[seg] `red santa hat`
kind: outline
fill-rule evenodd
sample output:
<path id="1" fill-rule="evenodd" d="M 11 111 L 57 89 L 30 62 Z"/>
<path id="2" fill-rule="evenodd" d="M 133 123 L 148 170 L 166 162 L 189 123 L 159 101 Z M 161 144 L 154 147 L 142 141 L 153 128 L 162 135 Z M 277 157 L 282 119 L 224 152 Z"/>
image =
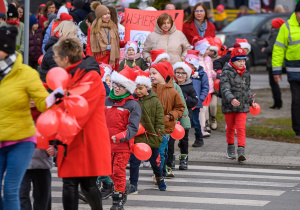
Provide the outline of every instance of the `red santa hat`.
<path id="1" fill-rule="evenodd" d="M 118 73 L 117 71 L 113 71 L 113 72 L 111 75 L 111 81 L 115 83 L 119 83 L 120 85 L 124 86 L 126 90 L 133 94 L 136 88 L 136 84 L 135 81 L 137 76 L 138 76 L 136 72 L 128 66 L 126 65 L 123 70 L 122 70 Z"/>
<path id="2" fill-rule="evenodd" d="M 200 65 L 199 62 L 199 51 L 193 50 L 187 50 L 187 54 L 185 58 L 185 61 L 188 62 L 188 63 L 193 65 L 196 69 L 198 69 Z"/>
<path id="3" fill-rule="evenodd" d="M 248 42 L 247 39 L 236 39 L 236 41 L 239 45 L 240 43 L 241 48 L 248 49 L 248 53 L 247 53 L 248 55 L 251 51 L 251 46 Z"/>
<path id="4" fill-rule="evenodd" d="M 125 20 L 125 13 L 124 12 L 120 12 L 118 14 L 118 18 L 121 25 Z"/>
<path id="5" fill-rule="evenodd" d="M 209 44 L 207 39 L 199 36 L 197 38 L 196 36 L 193 40 L 193 43 L 195 50 L 200 51 L 201 54 L 204 55 L 206 50 L 207 50 L 208 47 L 210 47 L 210 44 Z"/>
<path id="6" fill-rule="evenodd" d="M 139 75 L 136 78 L 135 83 L 138 85 L 144 85 L 149 88 L 151 88 L 152 87 L 150 78 L 149 75 L 150 77 L 150 72 L 148 71 L 142 71 L 138 66 L 134 68 L 136 72 Z"/>
<path id="7" fill-rule="evenodd" d="M 128 47 L 129 49 L 130 47 L 134 49 L 135 54 L 137 54 L 138 48 L 138 43 L 135 41 L 128 41 L 125 46 L 125 53 L 127 54 Z"/>
<path id="8" fill-rule="evenodd" d="M 217 6 L 216 9 L 218 12 L 222 13 L 226 10 L 225 9 L 224 5 L 221 4 Z"/>
<path id="9" fill-rule="evenodd" d="M 70 15 L 66 13 L 61 13 L 60 16 L 60 20 L 63 21 L 73 21 L 73 17 Z"/>
<path id="10" fill-rule="evenodd" d="M 176 69 L 182 68 L 180 69 L 183 69 L 187 74 L 187 79 L 189 79 L 194 72 L 188 62 L 184 61 L 186 62 L 176 62 L 173 67 L 175 73 Z"/>
<path id="11" fill-rule="evenodd" d="M 152 65 L 153 63 L 157 63 L 161 60 L 165 58 L 166 59 L 168 60 L 166 61 L 170 61 L 170 57 L 169 56 L 165 51 L 164 49 L 158 49 L 154 50 L 151 50 L 151 55 Z"/>
<path id="12" fill-rule="evenodd" d="M 111 75 L 112 71 L 112 69 L 111 65 L 102 63 L 100 64 L 99 65 L 100 71 L 102 79 L 102 81 L 105 81 L 105 77 L 108 75 Z"/>
<path id="13" fill-rule="evenodd" d="M 214 38 L 210 37 L 206 37 L 206 38 L 208 41 L 210 45 L 210 50 L 212 50 L 216 52 L 217 54 L 219 49 L 219 48 L 217 44 L 215 43 Z"/>
<path id="14" fill-rule="evenodd" d="M 164 79 L 165 81 L 167 78 L 170 74 L 170 73 L 172 69 L 172 74 L 174 74 L 173 72 L 173 68 L 171 64 L 167 61 L 164 61 L 160 63 L 155 63 L 150 66 L 149 69 L 152 68 L 156 69 L 162 76 Z"/>

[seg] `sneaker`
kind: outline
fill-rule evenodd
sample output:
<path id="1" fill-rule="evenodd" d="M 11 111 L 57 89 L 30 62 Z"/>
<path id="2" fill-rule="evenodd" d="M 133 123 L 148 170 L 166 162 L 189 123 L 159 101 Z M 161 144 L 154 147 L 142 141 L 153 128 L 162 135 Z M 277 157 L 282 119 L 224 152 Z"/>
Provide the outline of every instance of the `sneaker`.
<path id="1" fill-rule="evenodd" d="M 245 148 L 243 147 L 238 147 L 237 151 L 238 155 L 238 161 L 241 162 L 245 161 L 246 160 L 245 153 Z"/>
<path id="2" fill-rule="evenodd" d="M 130 183 L 129 188 L 127 192 L 128 195 L 131 195 L 138 194 L 138 190 L 137 187 L 131 184 Z"/>
<path id="3" fill-rule="evenodd" d="M 157 185 L 158 185 L 155 175 L 152 176 L 153 182 L 156 186 Z"/>
<path id="4" fill-rule="evenodd" d="M 166 178 L 174 178 L 175 176 L 172 170 L 172 168 L 167 166 L 166 168 L 167 174 L 166 173 Z"/>
<path id="5" fill-rule="evenodd" d="M 205 131 L 209 133 L 211 133 L 211 127 L 210 122 L 208 119 L 206 122 Z"/>
<path id="6" fill-rule="evenodd" d="M 195 141 L 192 145 L 192 147 L 201 147 L 205 144 L 204 143 L 202 136 L 201 138 L 200 135 L 195 135 Z"/>
<path id="7" fill-rule="evenodd" d="M 215 117 L 211 117 L 211 121 L 210 119 L 211 123 L 211 125 L 210 126 L 212 130 L 216 130 L 217 128 L 217 122 Z"/>
<path id="8" fill-rule="evenodd" d="M 144 161 L 143 163 L 143 167 L 148 168 L 150 167 L 150 162 L 148 161 Z"/>
<path id="9" fill-rule="evenodd" d="M 130 169 L 130 165 L 129 162 L 126 166 L 126 169 Z"/>
<path id="10" fill-rule="evenodd" d="M 106 199 L 107 199 L 112 195 L 114 191 L 114 187 L 113 183 L 107 184 L 103 183 L 102 188 L 100 190 L 101 195 L 103 200 Z"/>
<path id="11" fill-rule="evenodd" d="M 167 186 L 166 185 L 163 178 L 159 177 L 156 178 L 158 185 L 158 187 L 160 191 L 166 191 Z"/>
<path id="12" fill-rule="evenodd" d="M 236 159 L 235 150 L 235 145 L 228 145 L 227 148 L 226 155 L 228 159 Z"/>

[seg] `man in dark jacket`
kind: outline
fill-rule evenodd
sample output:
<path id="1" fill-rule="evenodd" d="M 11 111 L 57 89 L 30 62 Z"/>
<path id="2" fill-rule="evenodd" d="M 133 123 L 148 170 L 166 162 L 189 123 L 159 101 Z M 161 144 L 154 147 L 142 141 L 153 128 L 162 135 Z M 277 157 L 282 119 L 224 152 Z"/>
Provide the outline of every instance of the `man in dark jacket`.
<path id="1" fill-rule="evenodd" d="M 74 0 L 73 3 L 74 8 L 71 10 L 69 14 L 73 17 L 74 20 L 77 24 L 82 21 L 87 17 L 88 13 L 83 9 L 84 5 L 84 0 Z"/>

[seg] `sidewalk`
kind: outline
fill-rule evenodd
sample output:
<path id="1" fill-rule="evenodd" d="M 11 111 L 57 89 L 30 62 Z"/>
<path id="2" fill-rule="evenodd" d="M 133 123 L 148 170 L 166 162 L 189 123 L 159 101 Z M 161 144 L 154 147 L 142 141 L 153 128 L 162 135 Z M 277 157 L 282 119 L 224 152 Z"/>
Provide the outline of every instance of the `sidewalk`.
<path id="1" fill-rule="evenodd" d="M 264 140 L 259 140 L 250 138 L 246 138 L 246 156 L 247 160 L 243 164 L 259 165 L 263 165 L 299 167 L 300 165 L 300 144 L 287 143 L 283 142 L 279 142 Z M 227 146 L 225 134 L 220 132 L 214 131 L 212 132 L 211 137 L 204 139 L 204 145 L 199 148 L 195 148 L 191 147 L 194 141 L 194 129 L 191 129 L 189 137 L 189 161 L 195 161 L 215 163 L 238 164 L 237 160 L 231 160 L 226 158 L 226 150 Z M 180 153 L 179 149 L 177 145 L 179 141 L 175 141 L 175 149 L 176 159 L 178 159 Z"/>

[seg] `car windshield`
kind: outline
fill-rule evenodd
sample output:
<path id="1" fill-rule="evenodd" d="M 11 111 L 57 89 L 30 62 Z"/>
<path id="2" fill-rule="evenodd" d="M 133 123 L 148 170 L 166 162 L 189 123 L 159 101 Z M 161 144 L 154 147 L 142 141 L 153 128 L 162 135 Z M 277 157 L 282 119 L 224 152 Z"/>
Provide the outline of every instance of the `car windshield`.
<path id="1" fill-rule="evenodd" d="M 246 15 L 248 16 L 243 16 L 236 19 L 220 31 L 224 32 L 241 32 L 248 33 L 253 31 L 265 18 L 264 16 Z"/>

